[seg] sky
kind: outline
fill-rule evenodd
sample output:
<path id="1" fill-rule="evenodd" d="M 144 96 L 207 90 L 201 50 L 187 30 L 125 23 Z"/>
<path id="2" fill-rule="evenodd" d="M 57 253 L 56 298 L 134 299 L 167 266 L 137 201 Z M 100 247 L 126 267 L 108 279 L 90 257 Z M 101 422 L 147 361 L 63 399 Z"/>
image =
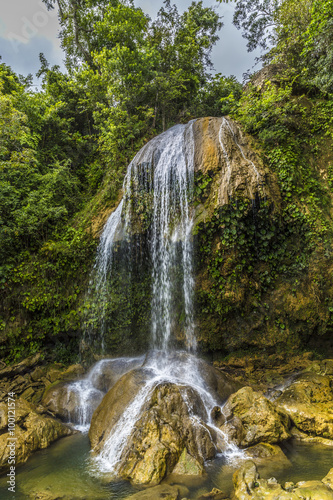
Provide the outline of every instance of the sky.
<path id="1" fill-rule="evenodd" d="M 43 52 L 51 66 L 57 64 L 63 68 L 63 55 L 60 45 L 58 35 L 59 27 L 56 10 L 48 11 L 41 0 L 0 0 L 2 4 L 0 14 L 0 53 L 3 62 L 11 66 L 14 71 L 25 76 L 29 73 L 35 74 L 40 66 L 38 53 Z M 223 17 L 224 26 L 220 33 L 220 38 L 212 52 L 212 58 L 215 70 L 227 76 L 234 75 L 241 81 L 243 73 L 259 68 L 258 66 L 254 68 L 256 53 L 248 53 L 246 47 L 246 40 L 242 38 L 241 34 L 232 24 L 232 16 L 234 8 L 234 3 L 220 4 L 213 0 L 204 0 L 204 5 L 214 7 Z M 140 7 L 154 19 L 158 10 L 163 5 L 163 0 L 134 0 L 136 6 Z M 181 12 L 190 5 L 191 0 L 173 0 Z M 36 77 L 34 82 L 38 84 Z"/>

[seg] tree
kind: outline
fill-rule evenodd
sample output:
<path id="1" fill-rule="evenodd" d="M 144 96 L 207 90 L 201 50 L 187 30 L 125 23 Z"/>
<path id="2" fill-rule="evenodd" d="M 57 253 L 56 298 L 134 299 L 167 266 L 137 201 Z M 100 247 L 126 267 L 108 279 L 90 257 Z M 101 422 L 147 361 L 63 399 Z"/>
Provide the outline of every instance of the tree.
<path id="1" fill-rule="evenodd" d="M 302 56 L 304 57 L 306 77 L 311 79 L 312 83 L 325 92 L 333 93 L 333 4 L 331 0 L 316 0 L 312 2 L 311 11 L 311 18 L 304 36 L 305 42 L 303 48 Z"/>
<path id="2" fill-rule="evenodd" d="M 272 43 L 274 36 L 274 29 L 277 25 L 277 13 L 284 0 L 236 0 L 236 5 L 233 20 L 234 25 L 239 29 L 242 29 L 242 36 L 248 40 L 247 46 L 249 51 L 252 51 L 259 47 L 266 50 Z M 228 3 L 227 0 L 216 0 L 221 3 L 223 2 Z"/>

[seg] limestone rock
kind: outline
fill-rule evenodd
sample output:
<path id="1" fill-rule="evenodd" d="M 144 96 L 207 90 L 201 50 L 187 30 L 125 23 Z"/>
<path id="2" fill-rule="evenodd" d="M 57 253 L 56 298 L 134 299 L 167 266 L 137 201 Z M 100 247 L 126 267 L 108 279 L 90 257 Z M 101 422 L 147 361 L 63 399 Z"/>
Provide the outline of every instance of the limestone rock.
<path id="1" fill-rule="evenodd" d="M 291 467 L 291 463 L 279 446 L 266 443 L 261 443 L 250 447 L 245 450 L 245 454 L 251 458 L 252 458 L 256 465 L 266 465 L 270 462 L 274 462 L 273 463 L 276 468 L 280 467 L 287 468 Z"/>
<path id="2" fill-rule="evenodd" d="M 100 390 L 106 392 L 126 373 L 132 370 L 140 367 L 143 363 L 145 357 L 141 357 L 133 358 L 127 358 L 105 359 L 100 362 L 100 369 L 95 371 L 92 376 L 92 384 L 95 388 Z"/>
<path id="3" fill-rule="evenodd" d="M 328 473 L 322 480 L 323 483 L 327 486 L 333 490 L 333 467 Z"/>
<path id="4" fill-rule="evenodd" d="M 230 397 L 223 408 L 223 413 L 226 418 L 226 422 L 221 428 L 238 446 L 243 447 L 254 445 L 258 443 L 263 442 L 274 444 L 283 440 L 290 438 L 289 428 L 290 422 L 288 415 L 282 410 L 278 408 L 261 394 L 254 391 L 249 387 L 244 387 Z"/>
<path id="5" fill-rule="evenodd" d="M 93 415 L 89 432 L 89 438 L 92 447 L 97 454 L 102 449 L 113 427 L 125 410 L 134 399 L 137 394 L 144 384 L 147 376 L 147 371 L 142 368 L 131 371 L 122 377 L 118 381 L 105 396 L 96 410 Z"/>
<path id="6" fill-rule="evenodd" d="M 54 419 L 41 414 L 35 406 L 23 399 L 18 398 L 15 404 L 15 416 L 16 420 L 15 433 L 15 445 L 16 465 L 25 462 L 34 451 L 47 447 L 54 441 L 61 437 L 71 434 L 72 431 L 66 426 L 60 422 Z M 10 458 L 11 448 L 8 443 L 12 444 L 13 442 L 8 432 L 6 432 L 0 435 L 0 471 L 5 472 L 9 468 L 8 458 Z M 7 408 L 5 403 L 0 403 L 0 409 L 2 430 L 6 431 L 7 421 Z"/>
<path id="7" fill-rule="evenodd" d="M 183 387 L 168 383 L 162 383 L 156 387 L 122 454 L 119 470 L 120 475 L 138 484 L 158 484 L 167 475 L 172 472 L 180 458 L 184 448 L 191 458 L 192 473 L 197 472 L 202 473 L 204 460 L 211 459 L 215 456 L 216 451 L 211 432 L 204 423 L 207 416 L 199 395 L 191 388 Z M 197 464 L 193 469 L 193 464 Z"/>
<path id="8" fill-rule="evenodd" d="M 172 472 L 173 474 L 186 475 L 193 475 L 197 476 L 203 474 L 204 470 L 201 464 L 187 452 L 185 447 L 175 467 Z"/>
<path id="9" fill-rule="evenodd" d="M 220 490 L 216 488 L 212 488 L 214 489 L 210 492 L 204 494 L 199 497 L 198 500 L 225 500 L 230 497 L 228 497 Z"/>
<path id="10" fill-rule="evenodd" d="M 324 483 L 325 477 L 323 481 L 314 481 L 300 482 L 295 485 L 292 483 L 286 483 L 283 489 L 274 477 L 267 480 L 260 478 L 256 466 L 253 461 L 247 461 L 240 470 L 236 471 L 233 478 L 234 488 L 234 493 L 233 500 L 324 500 L 333 500 L 333 490 Z"/>
<path id="11" fill-rule="evenodd" d="M 313 436 L 320 436 L 327 439 L 333 439 L 333 395 L 330 378 L 325 376 L 312 373 L 305 373 L 298 377 L 290 386 L 286 388 L 281 396 L 276 401 L 280 408 L 287 412 L 295 425 L 300 430 Z"/>
<path id="12" fill-rule="evenodd" d="M 79 403 L 79 398 L 78 394 L 73 391 L 68 390 L 68 384 L 65 382 L 60 382 L 49 387 L 45 392 L 42 401 L 42 405 L 58 417 L 65 421 L 71 420 L 70 416 L 74 415 L 76 409 Z"/>
<path id="13" fill-rule="evenodd" d="M 265 196 L 273 200 L 277 207 L 280 203 L 280 193 L 276 179 L 273 175 L 264 169 L 261 159 L 254 151 L 250 144 L 250 140 L 242 132 L 235 121 L 225 118 L 216 118 L 208 117 L 196 120 L 193 127 L 195 144 L 195 172 L 200 172 L 206 177 L 211 179 L 206 199 L 203 204 L 197 207 L 197 218 L 195 224 L 209 217 L 216 208 L 228 203 L 230 197 L 240 196 L 253 200 L 260 190 L 259 186 L 264 186 Z"/>
<path id="14" fill-rule="evenodd" d="M 318 436 L 313 436 L 309 435 L 304 432 L 301 431 L 295 427 L 292 427 L 290 432 L 291 432 L 292 437 L 297 440 L 300 441 L 308 443 L 315 443 L 324 444 L 322 445 L 333 447 L 333 439 L 329 439 Z"/>

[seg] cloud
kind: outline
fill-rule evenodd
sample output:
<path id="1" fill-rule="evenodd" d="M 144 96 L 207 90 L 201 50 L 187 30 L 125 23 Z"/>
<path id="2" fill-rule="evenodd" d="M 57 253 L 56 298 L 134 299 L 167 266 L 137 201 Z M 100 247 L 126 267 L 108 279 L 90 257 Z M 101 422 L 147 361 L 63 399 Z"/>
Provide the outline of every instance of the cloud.
<path id="1" fill-rule="evenodd" d="M 50 63 L 52 65 L 61 63 L 61 52 L 59 53 L 53 43 L 45 37 L 36 35 L 27 44 L 21 43 L 13 42 L 0 36 L 0 54 L 3 62 L 9 65 L 16 73 L 26 75 L 31 72 L 34 76 L 40 67 L 39 53 L 43 52 L 46 58 Z"/>
<path id="2" fill-rule="evenodd" d="M 39 53 L 44 52 L 51 65 L 57 64 L 64 68 L 62 61 L 64 57 L 60 46 L 60 42 L 58 37 L 59 27 L 56 10 L 47 11 L 41 0 L 7 0 L 5 9 L 2 9 L 0 24 L 0 52 L 4 61 L 12 67 L 15 72 L 22 74 L 35 73 L 39 68 Z M 246 43 L 241 34 L 232 24 L 232 17 L 234 9 L 234 2 L 226 4 L 219 4 L 210 0 L 203 1 L 205 7 L 215 6 L 216 10 L 223 16 L 224 25 L 220 32 L 220 38 L 212 52 L 212 59 L 216 71 L 225 75 L 234 75 L 241 80 L 243 73 L 253 68 L 258 52 L 249 54 L 246 49 Z M 163 0 L 135 0 L 135 5 L 140 7 L 149 15 L 154 18 L 163 4 Z M 175 0 L 179 10 L 181 12 L 190 6 L 192 0 Z"/>

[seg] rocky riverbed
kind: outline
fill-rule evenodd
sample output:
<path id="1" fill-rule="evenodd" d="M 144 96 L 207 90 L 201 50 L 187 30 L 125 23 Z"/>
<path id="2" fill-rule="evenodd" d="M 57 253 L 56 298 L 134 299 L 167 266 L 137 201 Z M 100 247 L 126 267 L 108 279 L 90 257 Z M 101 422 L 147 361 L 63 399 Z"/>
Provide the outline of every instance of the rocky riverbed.
<path id="1" fill-rule="evenodd" d="M 244 453 L 239 462 L 239 469 L 234 476 L 234 499 L 294 499 L 324 500 L 333 498 L 332 484 L 333 472 L 324 471 L 317 481 L 280 484 L 276 480 L 259 478 L 257 467 L 271 466 L 269 470 L 289 469 L 290 463 L 283 449 L 295 439 L 303 442 L 320 443 L 333 451 L 333 360 L 313 361 L 308 355 L 300 357 L 300 371 L 278 374 L 271 380 L 271 367 L 265 371 L 257 359 L 258 373 L 252 369 L 251 383 L 247 386 L 244 374 L 251 361 L 246 359 L 243 366 L 236 366 L 235 360 L 214 368 L 201 361 L 201 369 L 222 404 L 214 408 L 209 420 L 200 395 L 192 388 L 171 383 L 157 383 L 147 399 L 123 452 L 118 470 L 119 477 L 149 488 L 132 495 L 131 499 L 188 498 L 185 485 L 179 486 L 185 476 L 204 481 L 209 471 L 208 463 L 223 450 L 218 431 L 225 435 L 229 444 L 237 446 Z M 1 418 L 1 450 L 0 461 L 2 474 L 8 470 L 8 455 L 6 444 L 9 438 L 7 398 L 8 392 L 15 393 L 16 429 L 16 465 L 23 464 L 37 450 L 47 448 L 52 442 L 77 431 L 68 422 L 66 408 L 54 409 L 54 401 L 65 387 L 80 379 L 86 371 L 81 365 L 66 366 L 48 365 L 37 355 L 10 367 L 3 367 L 0 372 L 1 388 L 0 414 Z M 129 366 L 129 371 L 112 377 L 110 366 L 108 382 L 103 389 L 105 395 L 93 415 L 89 434 L 93 453 L 98 454 L 109 433 L 120 418 L 124 408 L 142 386 L 144 368 Z M 201 498 L 213 499 L 232 498 L 218 489 L 202 494 Z M 49 499 L 59 498 L 74 499 L 67 496 L 34 497 Z M 168 477 L 179 478 L 179 484 L 171 481 L 167 484 Z M 101 379 L 97 377 L 94 383 L 101 389 Z M 63 398 L 61 404 L 65 407 L 71 400 Z M 290 367 L 295 367 L 296 359 L 290 359 Z M 189 412 L 188 400 L 193 411 Z"/>

